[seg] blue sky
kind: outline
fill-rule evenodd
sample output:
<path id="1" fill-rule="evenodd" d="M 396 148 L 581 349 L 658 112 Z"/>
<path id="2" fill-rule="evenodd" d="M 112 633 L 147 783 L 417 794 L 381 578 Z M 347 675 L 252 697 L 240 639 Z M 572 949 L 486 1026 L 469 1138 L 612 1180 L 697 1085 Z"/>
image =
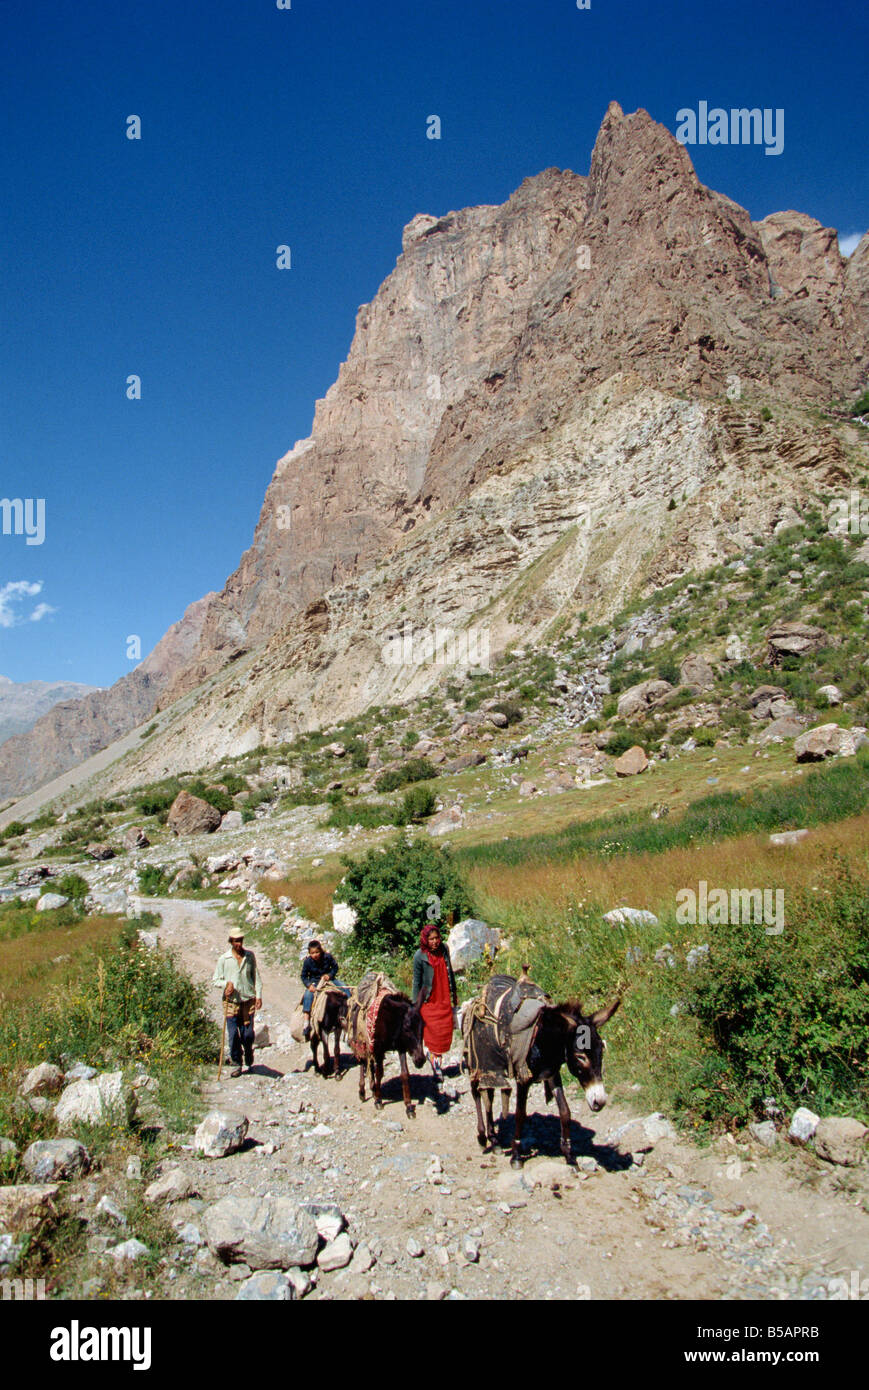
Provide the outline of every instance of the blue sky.
<path id="1" fill-rule="evenodd" d="M 222 585 L 249 543 L 275 460 L 310 430 L 315 400 L 326 392 L 349 348 L 357 306 L 371 299 L 401 250 L 401 228 L 415 214 L 504 201 L 523 178 L 553 164 L 586 174 L 591 147 L 609 100 L 645 109 L 675 132 L 677 110 L 699 104 L 784 108 L 785 152 L 769 157 L 758 147 L 693 146 L 690 151 L 701 180 L 738 200 L 756 218 L 784 208 L 799 208 L 848 236 L 869 225 L 865 131 L 869 10 L 863 1 L 737 0 L 715 6 L 681 0 L 593 0 L 588 11 L 567 0 L 299 0 L 286 12 L 272 0 L 116 0 L 52 6 L 7 0 L 0 7 L 0 497 L 45 499 L 45 540 L 29 547 L 23 535 L 0 535 L 0 672 L 16 680 L 63 679 L 107 685 L 131 668 L 126 639 L 135 633 L 145 654 L 192 600 Z M 275 247 L 291 245 L 293 269 L 276 270 Z M 142 400 L 126 399 L 126 378 L 134 372 L 142 379 Z M 426 139 L 426 117 L 441 116 L 442 140 Z M 142 117 L 142 141 L 125 138 L 130 114 Z"/>

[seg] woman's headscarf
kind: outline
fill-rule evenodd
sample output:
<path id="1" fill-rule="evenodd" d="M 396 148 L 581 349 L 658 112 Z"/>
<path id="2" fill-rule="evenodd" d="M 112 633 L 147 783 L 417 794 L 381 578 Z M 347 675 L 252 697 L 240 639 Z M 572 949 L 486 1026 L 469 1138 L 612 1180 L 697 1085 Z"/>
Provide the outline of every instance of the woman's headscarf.
<path id="1" fill-rule="evenodd" d="M 432 950 L 428 943 L 428 939 L 432 930 L 436 930 L 440 935 L 440 927 L 438 923 L 434 922 L 428 922 L 423 928 L 420 935 L 420 946 L 427 954 L 433 965 L 439 954 L 443 954 L 443 943 L 437 956 Z"/>

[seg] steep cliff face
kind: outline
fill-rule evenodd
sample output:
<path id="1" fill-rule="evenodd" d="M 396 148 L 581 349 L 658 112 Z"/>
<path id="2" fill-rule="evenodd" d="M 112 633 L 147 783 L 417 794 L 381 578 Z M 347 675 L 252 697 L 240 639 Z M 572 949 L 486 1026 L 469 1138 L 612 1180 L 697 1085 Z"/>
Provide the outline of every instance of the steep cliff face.
<path id="1" fill-rule="evenodd" d="M 429 678 L 385 671 L 379 650 L 400 607 L 422 623 L 433 606 L 464 622 L 485 609 L 496 637 L 532 636 L 563 606 L 579 601 L 604 613 L 635 584 L 691 564 L 686 545 L 725 551 L 749 483 L 757 495 L 753 528 L 775 523 L 779 501 L 763 479 L 799 495 L 831 473 L 848 477 L 842 446 L 823 430 L 766 432 L 726 406 L 724 398 L 792 407 L 854 398 L 866 384 L 869 306 L 869 236 L 846 264 L 832 232 L 800 213 L 778 213 L 755 225 L 744 208 L 699 184 L 685 148 L 642 110 L 628 116 L 613 102 L 595 143 L 588 178 L 553 169 L 526 180 L 504 205 L 415 218 L 404 231 L 402 256 L 371 304 L 360 307 L 353 344 L 334 385 L 316 408 L 312 434 L 277 462 L 252 543 L 221 593 L 200 601 L 181 641 L 93 700 L 88 733 L 64 710 L 0 759 L 0 790 L 35 785 L 209 678 L 226 671 L 198 711 L 182 735 L 197 748 L 232 751 L 233 741 L 269 741 L 298 727 Z M 659 517 L 670 496 L 706 499 L 681 540 Z M 547 584 L 522 580 L 529 565 L 543 565 Z M 566 537 L 580 527 L 578 552 Z M 320 687 L 330 670 L 331 695 Z"/>

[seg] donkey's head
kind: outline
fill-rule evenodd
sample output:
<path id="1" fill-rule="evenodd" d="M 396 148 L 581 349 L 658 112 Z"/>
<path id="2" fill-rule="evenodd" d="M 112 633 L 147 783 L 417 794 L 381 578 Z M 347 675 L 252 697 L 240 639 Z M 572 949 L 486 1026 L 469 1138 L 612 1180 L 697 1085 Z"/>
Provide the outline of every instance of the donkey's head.
<path id="1" fill-rule="evenodd" d="M 410 1055 L 414 1065 L 417 1069 L 421 1069 L 425 1064 L 425 1054 L 423 1040 L 424 1023 L 421 1011 L 418 1005 L 411 1005 L 407 1000 L 407 1006 L 404 1012 L 401 1024 L 399 1048 Z"/>
<path id="2" fill-rule="evenodd" d="M 590 1108 L 594 1112 L 600 1111 L 606 1104 L 608 1099 L 603 1080 L 605 1043 L 599 1030 L 613 1015 L 619 1006 L 621 999 L 616 999 L 613 1004 L 586 1017 L 577 1001 L 573 1001 L 561 1007 L 560 1012 L 567 1025 L 565 1044 L 565 1063 L 581 1085 Z"/>

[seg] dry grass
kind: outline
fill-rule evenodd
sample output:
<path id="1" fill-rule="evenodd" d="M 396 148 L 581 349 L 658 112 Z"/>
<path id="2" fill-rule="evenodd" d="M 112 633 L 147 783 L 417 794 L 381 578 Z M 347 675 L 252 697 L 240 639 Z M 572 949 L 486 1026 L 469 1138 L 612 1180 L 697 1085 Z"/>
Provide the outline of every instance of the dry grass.
<path id="1" fill-rule="evenodd" d="M 340 875 L 329 874 L 328 876 L 308 879 L 294 878 L 261 881 L 257 887 L 275 902 L 282 896 L 288 897 L 301 911 L 305 917 L 324 926 L 331 924 L 331 916 L 333 895 L 340 880 Z"/>
<path id="2" fill-rule="evenodd" d="M 42 997 L 49 988 L 67 983 L 77 976 L 80 969 L 82 952 L 92 948 L 104 947 L 116 941 L 123 921 L 117 917 L 91 917 L 71 926 L 29 933 L 0 943 L 0 1006 L 34 997 Z"/>
<path id="3" fill-rule="evenodd" d="M 711 886 L 771 887 L 795 890 L 820 882 L 830 851 L 838 849 L 846 856 L 857 879 L 869 880 L 869 813 L 846 820 L 812 829 L 807 839 L 792 847 L 771 847 L 766 833 L 741 836 L 712 845 L 675 848 L 661 853 L 615 856 L 607 860 L 584 855 L 571 862 L 537 864 L 480 866 L 470 870 L 469 877 L 475 897 L 494 904 L 534 903 L 560 909 L 579 899 L 613 906 L 626 905 L 662 912 L 675 906 L 676 891 L 696 884 L 702 879 Z"/>

